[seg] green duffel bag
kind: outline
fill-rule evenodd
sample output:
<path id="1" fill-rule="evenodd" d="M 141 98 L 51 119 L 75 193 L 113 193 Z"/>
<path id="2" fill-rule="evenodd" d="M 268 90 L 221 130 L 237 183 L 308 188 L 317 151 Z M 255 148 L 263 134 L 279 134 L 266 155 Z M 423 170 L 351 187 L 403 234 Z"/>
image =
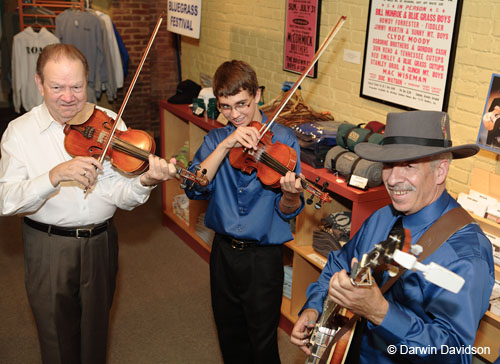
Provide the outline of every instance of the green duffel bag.
<path id="1" fill-rule="evenodd" d="M 361 127 L 362 124 L 355 125 L 348 123 L 343 123 L 338 126 L 336 141 L 339 146 L 349 149 L 350 151 L 354 151 L 354 146 L 359 143 L 364 142 L 368 142 L 376 144 L 380 144 L 383 139 L 383 135 L 379 133 L 375 133 L 368 129 Z"/>
<path id="2" fill-rule="evenodd" d="M 379 162 L 374 162 L 366 160 L 360 157 L 353 152 L 350 151 L 337 145 L 328 151 L 325 157 L 324 167 L 333 172 L 337 172 L 348 180 L 353 174 L 367 179 L 367 187 L 374 187 L 380 185 L 382 182 L 382 174 L 383 164 Z"/>

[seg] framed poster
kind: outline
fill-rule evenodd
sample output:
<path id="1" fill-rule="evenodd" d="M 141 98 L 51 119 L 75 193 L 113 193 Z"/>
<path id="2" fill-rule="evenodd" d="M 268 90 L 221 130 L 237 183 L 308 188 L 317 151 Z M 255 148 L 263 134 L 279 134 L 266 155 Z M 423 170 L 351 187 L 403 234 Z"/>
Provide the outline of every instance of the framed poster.
<path id="1" fill-rule="evenodd" d="M 321 8 L 321 0 L 286 0 L 285 32 L 283 66 L 283 70 L 301 74 L 307 67 L 312 59 L 313 59 L 318 47 L 319 31 Z M 307 76 L 313 78 L 317 78 L 317 62 Z"/>
<path id="2" fill-rule="evenodd" d="M 494 152 L 500 154 L 500 74 L 492 74 L 489 91 L 486 100 L 483 112 L 481 119 L 479 131 L 477 139 L 477 143 L 480 147 Z"/>
<path id="3" fill-rule="evenodd" d="M 459 25 L 463 0 L 370 0 L 365 46 L 360 95 L 362 97 L 408 110 L 424 110 L 447 111 Z"/>

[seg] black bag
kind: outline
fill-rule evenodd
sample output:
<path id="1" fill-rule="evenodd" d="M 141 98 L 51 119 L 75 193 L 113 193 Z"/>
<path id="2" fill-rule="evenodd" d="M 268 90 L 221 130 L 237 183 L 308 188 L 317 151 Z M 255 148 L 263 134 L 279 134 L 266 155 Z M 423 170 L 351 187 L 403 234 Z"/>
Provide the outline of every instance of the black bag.
<path id="1" fill-rule="evenodd" d="M 315 229 L 313 232 L 313 241 L 312 245 L 314 250 L 325 257 L 327 257 L 330 251 L 340 249 L 349 239 L 351 219 L 351 212 L 337 212 L 329 215 L 326 218 L 322 219 L 322 224 L 319 229 Z"/>

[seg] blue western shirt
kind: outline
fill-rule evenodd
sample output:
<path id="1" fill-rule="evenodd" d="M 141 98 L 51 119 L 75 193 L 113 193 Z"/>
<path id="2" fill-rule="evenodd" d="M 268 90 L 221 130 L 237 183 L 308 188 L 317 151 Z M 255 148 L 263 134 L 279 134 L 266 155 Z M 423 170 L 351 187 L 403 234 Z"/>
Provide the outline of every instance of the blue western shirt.
<path id="1" fill-rule="evenodd" d="M 263 185 L 257 177 L 256 170 L 249 175 L 231 166 L 228 154 L 221 164 L 215 176 L 208 186 L 204 187 L 196 186 L 191 189 L 186 189 L 187 196 L 191 199 L 208 199 L 209 203 L 205 219 L 205 225 L 218 233 L 228 235 L 238 239 L 258 241 L 262 244 L 281 244 L 293 239 L 289 221 L 301 212 L 304 206 L 304 200 L 301 196 L 301 207 L 292 214 L 284 215 L 279 208 L 279 204 L 282 194 L 280 188 L 273 188 Z M 224 127 L 213 129 L 206 135 L 202 144 L 194 157 L 191 171 L 204 160 L 214 151 L 218 144 L 235 131 L 235 127 L 230 123 Z M 275 123 L 270 130 L 273 134 L 272 143 L 278 141 L 293 148 L 297 154 L 297 164 L 295 170 L 296 174 L 300 173 L 299 147 L 296 137 L 292 130 L 285 126 Z M 268 119 L 263 114 L 263 123 Z"/>
<path id="2" fill-rule="evenodd" d="M 470 224 L 454 234 L 429 257 L 423 261 L 424 265 L 434 262 L 454 272 L 466 280 L 458 295 L 445 290 L 425 280 L 421 272 L 406 271 L 384 295 L 389 303 L 389 309 L 382 323 L 378 326 L 368 322 L 361 346 L 361 363 L 405 363 L 409 362 L 450 363 L 471 363 L 471 352 L 480 320 L 489 306 L 489 300 L 494 282 L 494 268 L 491 245 L 477 224 Z M 355 257 L 360 261 L 363 254 L 373 249 L 373 245 L 386 239 L 397 217 L 396 212 L 389 205 L 378 210 L 369 217 L 351 241 L 338 251 L 330 252 L 326 265 L 317 282 L 312 283 L 307 290 L 307 301 L 303 308 L 314 308 L 321 313 L 323 300 L 327 293 L 330 278 L 334 273 L 344 269 L 349 272 L 351 259 Z M 403 226 L 411 231 L 412 244 L 418 241 L 422 234 L 441 216 L 449 210 L 459 205 L 446 191 L 435 202 L 414 214 L 403 217 Z M 395 350 L 395 354 L 388 354 L 390 350 Z"/>

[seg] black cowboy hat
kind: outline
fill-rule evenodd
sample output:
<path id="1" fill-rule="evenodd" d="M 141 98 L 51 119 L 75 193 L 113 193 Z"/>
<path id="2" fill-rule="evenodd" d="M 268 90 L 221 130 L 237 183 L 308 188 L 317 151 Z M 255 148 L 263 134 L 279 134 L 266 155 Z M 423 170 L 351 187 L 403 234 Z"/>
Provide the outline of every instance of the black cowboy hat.
<path id="1" fill-rule="evenodd" d="M 479 151 L 479 147 L 475 144 L 467 144 L 453 147 L 450 137 L 450 126 L 448 113 L 436 111 L 410 111 L 399 113 L 388 113 L 383 141 L 380 145 L 366 142 L 360 143 L 355 146 L 355 153 L 367 160 L 386 163 L 394 162 L 407 161 L 428 157 L 446 152 L 451 152 L 454 159 L 466 158 L 475 154 Z"/>
<path id="2" fill-rule="evenodd" d="M 168 99 L 169 102 L 175 104 L 189 104 L 193 102 L 193 98 L 197 98 L 201 89 L 200 85 L 189 79 L 188 79 L 179 83 L 176 90 L 176 94 L 172 96 Z"/>

